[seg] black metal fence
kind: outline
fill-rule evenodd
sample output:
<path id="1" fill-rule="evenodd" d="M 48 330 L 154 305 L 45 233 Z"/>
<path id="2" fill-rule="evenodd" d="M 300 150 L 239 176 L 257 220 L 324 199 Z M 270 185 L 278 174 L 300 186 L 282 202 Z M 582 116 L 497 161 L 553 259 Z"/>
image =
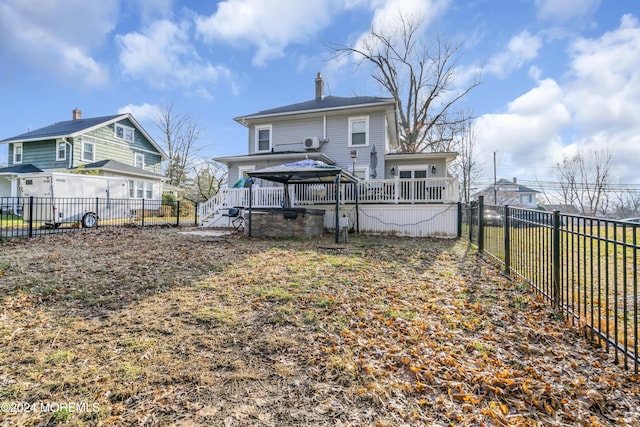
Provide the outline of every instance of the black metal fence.
<path id="1" fill-rule="evenodd" d="M 189 202 L 179 201 L 164 203 L 159 200 L 134 199 L 86 198 L 7 197 L 0 197 L 0 239 L 17 238 L 25 238 L 48 234 L 100 227 L 143 226 L 170 225 L 174 226 L 198 224 L 197 205 Z"/>
<path id="2" fill-rule="evenodd" d="M 626 370 L 631 368 L 637 373 L 640 365 L 638 319 L 638 305 L 640 301 L 638 290 L 638 265 L 640 224 L 582 216 L 502 206 L 484 206 L 482 198 L 479 203 L 463 207 L 461 235 L 477 245 L 480 252 L 497 262 L 507 276 L 525 281 L 575 325 L 582 327 L 590 339 L 614 355 L 616 361 L 622 361 Z"/>

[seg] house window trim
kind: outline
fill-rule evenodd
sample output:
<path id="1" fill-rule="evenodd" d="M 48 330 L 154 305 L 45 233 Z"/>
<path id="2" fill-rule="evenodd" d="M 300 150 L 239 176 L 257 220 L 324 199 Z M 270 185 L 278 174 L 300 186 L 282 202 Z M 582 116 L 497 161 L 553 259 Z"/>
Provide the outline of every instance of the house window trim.
<path id="1" fill-rule="evenodd" d="M 145 169 L 145 157 L 144 153 L 137 152 L 135 153 L 134 154 L 134 166 L 143 169 Z M 138 158 L 141 158 L 141 166 L 138 166 Z"/>
<path id="2" fill-rule="evenodd" d="M 24 155 L 23 150 L 23 143 L 19 142 L 21 143 L 13 143 L 13 164 L 22 164 Z M 20 152 L 19 155 L 19 161 L 17 158 L 17 154 L 18 150 Z"/>
<path id="3" fill-rule="evenodd" d="M 426 178 L 430 178 L 430 172 L 429 172 L 431 165 L 406 165 L 404 166 L 397 166 L 396 178 L 400 179 L 400 172 L 411 171 L 411 178 L 401 178 L 404 179 L 425 179 L 423 178 L 415 178 L 415 171 L 426 171 Z"/>
<path id="4" fill-rule="evenodd" d="M 121 140 L 131 143 L 133 143 L 135 139 L 135 129 L 132 127 L 124 125 L 120 123 L 115 123 L 114 128 L 114 137 Z M 131 131 L 131 139 L 126 139 L 127 131 Z M 118 136 L 118 128 L 122 128 L 122 137 Z"/>
<path id="5" fill-rule="evenodd" d="M 92 142 L 86 141 L 82 141 L 81 150 L 81 159 L 83 162 L 87 162 L 92 163 L 90 162 L 95 162 L 95 152 L 96 144 Z M 88 161 L 85 157 L 85 152 L 86 154 L 85 146 L 88 144 L 92 146 L 92 152 L 91 150 L 92 155 L 92 159 Z"/>
<path id="6" fill-rule="evenodd" d="M 255 127 L 255 153 L 261 153 L 270 152 L 273 146 L 273 126 L 270 124 L 266 125 L 260 125 Z M 259 136 L 260 130 L 269 130 L 269 147 L 265 150 L 259 150 Z"/>
<path id="7" fill-rule="evenodd" d="M 368 115 L 364 116 L 356 116 L 348 118 L 348 147 L 369 147 L 369 135 L 370 131 L 369 126 L 369 116 Z M 352 144 L 352 138 L 353 134 L 352 127 L 354 122 L 358 122 L 361 121 L 365 121 L 365 144 Z"/>
<path id="8" fill-rule="evenodd" d="M 357 173 L 359 172 L 363 172 L 364 177 L 363 180 L 365 180 L 365 181 L 370 179 L 370 169 L 368 166 L 364 166 L 362 167 L 355 167 L 355 170 L 352 171 L 352 174 L 357 177 L 358 177 Z"/>
<path id="9" fill-rule="evenodd" d="M 67 143 L 63 141 L 61 142 L 56 142 L 56 161 L 66 161 L 67 159 L 67 150 L 68 152 Z M 64 147 L 62 151 L 60 148 L 61 144 Z M 61 151 L 63 152 L 63 156 L 60 156 Z"/>

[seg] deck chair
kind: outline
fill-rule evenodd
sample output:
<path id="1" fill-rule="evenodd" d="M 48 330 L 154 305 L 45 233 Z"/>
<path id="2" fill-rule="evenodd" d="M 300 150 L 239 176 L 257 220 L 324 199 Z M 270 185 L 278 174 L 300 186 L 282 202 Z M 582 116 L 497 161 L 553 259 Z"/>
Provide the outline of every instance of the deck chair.
<path id="1" fill-rule="evenodd" d="M 235 230 L 240 232 L 244 231 L 244 218 L 241 214 L 241 210 L 238 208 L 229 208 L 227 213 L 221 215 L 228 217 L 229 222 L 229 226 L 233 226 Z"/>

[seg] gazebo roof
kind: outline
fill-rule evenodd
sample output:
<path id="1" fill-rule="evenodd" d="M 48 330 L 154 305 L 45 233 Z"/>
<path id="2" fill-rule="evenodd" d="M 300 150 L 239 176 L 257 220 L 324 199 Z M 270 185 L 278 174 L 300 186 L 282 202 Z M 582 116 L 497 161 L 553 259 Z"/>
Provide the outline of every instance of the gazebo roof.
<path id="1" fill-rule="evenodd" d="M 296 184 L 305 183 L 329 183 L 334 182 L 336 176 L 340 176 L 340 183 L 357 183 L 359 179 L 349 172 L 337 166 L 328 164 L 318 160 L 305 159 L 305 160 L 269 167 L 255 171 L 247 172 L 248 177 L 258 178 L 287 184 L 292 183 Z"/>

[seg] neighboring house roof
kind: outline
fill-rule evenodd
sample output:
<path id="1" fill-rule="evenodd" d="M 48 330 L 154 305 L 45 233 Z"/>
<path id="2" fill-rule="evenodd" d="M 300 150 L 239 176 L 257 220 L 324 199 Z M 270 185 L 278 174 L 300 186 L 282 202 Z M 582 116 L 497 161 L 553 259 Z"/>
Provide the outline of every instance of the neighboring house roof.
<path id="1" fill-rule="evenodd" d="M 500 190 L 501 192 L 518 193 L 541 193 L 536 190 L 513 181 L 505 179 L 500 179 L 496 181 L 496 186 L 501 187 L 510 186 L 509 190 Z M 493 192 L 494 190 L 494 184 L 488 186 L 481 190 L 476 194 L 482 193 Z"/>
<path id="2" fill-rule="evenodd" d="M 315 99 L 266 110 L 263 110 L 256 113 L 234 118 L 234 120 L 244 125 L 247 120 L 264 118 L 278 116 L 289 116 L 295 114 L 317 112 L 372 106 L 395 105 L 395 100 L 391 98 L 385 98 L 365 96 L 351 97 L 326 96 L 320 99 Z"/>
<path id="3" fill-rule="evenodd" d="M 38 168 L 31 164 L 22 164 L 1 168 L 0 169 L 0 174 L 11 174 L 32 173 L 43 172 L 43 169 Z"/>
<path id="4" fill-rule="evenodd" d="M 129 112 L 124 114 L 114 115 L 63 121 L 31 131 L 9 138 L 0 141 L 0 144 L 5 143 L 13 143 L 37 141 L 78 136 L 94 129 L 99 128 L 124 119 L 128 119 L 133 123 L 136 128 L 152 145 L 158 152 L 165 161 L 169 158 L 162 149 L 144 129 L 133 117 Z"/>
<path id="5" fill-rule="evenodd" d="M 99 170 L 123 174 L 139 176 L 150 178 L 155 178 L 160 179 L 165 178 L 161 175 L 153 172 L 146 171 L 140 168 L 132 166 L 113 160 L 108 159 L 84 165 L 80 168 L 84 170 Z"/>

